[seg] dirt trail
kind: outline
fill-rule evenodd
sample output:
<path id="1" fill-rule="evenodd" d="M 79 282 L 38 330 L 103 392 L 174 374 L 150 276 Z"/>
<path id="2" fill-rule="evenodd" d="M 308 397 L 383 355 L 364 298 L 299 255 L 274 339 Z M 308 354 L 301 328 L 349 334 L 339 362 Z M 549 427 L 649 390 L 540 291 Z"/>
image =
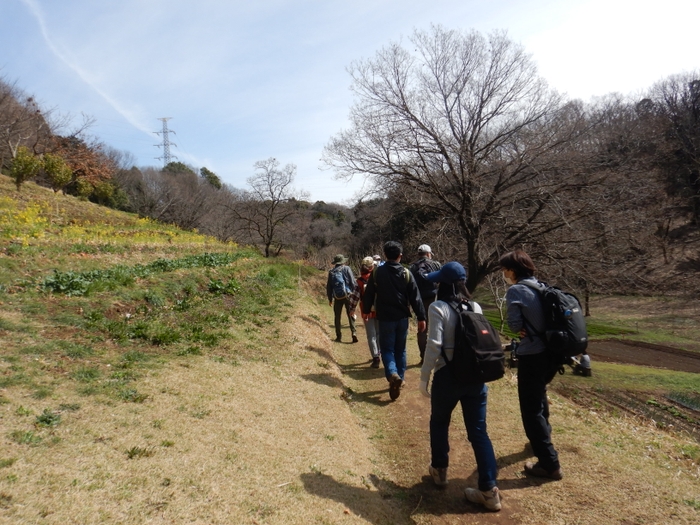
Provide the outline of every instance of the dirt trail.
<path id="1" fill-rule="evenodd" d="M 609 474 L 607 465 L 591 455 L 589 443 L 581 447 L 576 439 L 560 426 L 555 429 L 558 450 L 565 466 L 565 479 L 560 482 L 549 482 L 525 476 L 522 470 L 524 461 L 533 459 L 520 424 L 514 375 L 509 371 L 506 377 L 490 388 L 488 425 L 499 465 L 499 485 L 503 499 L 503 510 L 498 513 L 489 513 L 465 500 L 462 489 L 477 486 L 476 465 L 458 409 L 454 412 L 450 435 L 450 450 L 449 486 L 443 490 L 436 488 L 426 472 L 430 459 L 429 432 L 430 402 L 418 392 L 419 358 L 414 333 L 409 334 L 407 384 L 397 401 L 391 402 L 383 369 L 370 369 L 370 358 L 362 323 L 358 323 L 359 343 L 333 343 L 332 353 L 342 373 L 348 401 L 364 426 L 374 435 L 372 442 L 386 459 L 392 473 L 391 481 L 381 479 L 376 485 L 386 500 L 393 501 L 401 510 L 401 515 L 395 515 L 393 523 L 412 525 L 492 524 L 511 525 L 525 525 L 563 523 L 597 524 L 606 510 L 592 506 L 589 498 L 571 495 L 590 494 Z M 617 342 L 601 342 L 592 345 L 593 360 L 614 359 L 619 362 L 623 360 L 623 351 L 630 351 L 639 360 L 646 355 L 646 362 L 637 364 L 655 365 L 654 349 L 647 347 L 636 348 Z M 700 362 L 695 356 L 671 350 L 663 355 L 665 364 L 674 363 L 683 371 Z M 650 510 L 631 496 L 625 506 L 630 517 L 639 516 Z M 630 485 L 629 491 L 650 489 L 617 470 L 615 475 Z M 578 411 L 555 402 L 554 413 L 555 425 L 560 425 L 563 412 Z M 564 498 L 569 502 L 564 508 L 560 505 Z"/>
<path id="2" fill-rule="evenodd" d="M 476 487 L 476 464 L 457 408 L 451 431 L 451 443 L 449 479 L 450 483 L 446 489 L 438 489 L 428 475 L 427 468 L 430 461 L 429 433 L 430 401 L 422 396 L 417 389 L 420 373 L 415 336 L 409 339 L 409 365 L 406 375 L 406 385 L 396 403 L 390 400 L 383 368 L 370 369 L 370 356 L 363 329 L 358 322 L 359 344 L 335 343 L 333 351 L 350 391 L 350 402 L 355 403 L 358 409 L 365 411 L 364 404 L 369 404 L 369 417 L 382 418 L 382 425 L 387 429 L 383 439 L 377 439 L 375 443 L 394 466 L 394 484 L 378 487 L 386 492 L 386 498 L 398 497 L 404 499 L 410 516 L 403 519 L 397 516 L 396 523 L 448 525 L 461 523 L 506 525 L 526 523 L 516 518 L 522 511 L 518 490 L 541 483 L 520 475 L 523 461 L 531 457 L 520 440 L 511 453 L 499 455 L 499 484 L 507 502 L 500 513 L 489 513 L 466 501 L 462 491 L 467 486 Z"/>

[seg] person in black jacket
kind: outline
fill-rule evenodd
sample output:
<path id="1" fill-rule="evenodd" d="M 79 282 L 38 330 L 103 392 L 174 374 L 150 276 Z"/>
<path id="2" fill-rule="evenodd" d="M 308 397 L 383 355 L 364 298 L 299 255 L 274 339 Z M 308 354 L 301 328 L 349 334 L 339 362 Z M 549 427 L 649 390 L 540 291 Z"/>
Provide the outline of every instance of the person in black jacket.
<path id="1" fill-rule="evenodd" d="M 386 377 L 390 386 L 389 393 L 392 400 L 397 399 L 404 384 L 404 376 L 407 365 L 406 352 L 406 345 L 411 307 L 418 320 L 418 331 L 423 332 L 426 328 L 426 314 L 416 282 L 410 272 L 400 264 L 403 250 L 401 244 L 395 241 L 389 241 L 384 246 L 385 264 L 374 269 L 366 286 L 362 310 L 363 318 L 368 318 L 374 305 L 378 322 L 379 344 Z"/>

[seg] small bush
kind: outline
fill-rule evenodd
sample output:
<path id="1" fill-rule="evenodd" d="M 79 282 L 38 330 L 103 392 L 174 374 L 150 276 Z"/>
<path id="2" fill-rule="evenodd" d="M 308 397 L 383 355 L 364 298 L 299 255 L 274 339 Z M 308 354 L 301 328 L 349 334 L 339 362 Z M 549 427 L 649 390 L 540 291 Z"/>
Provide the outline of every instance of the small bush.
<path id="1" fill-rule="evenodd" d="M 118 392 L 118 397 L 123 401 L 128 402 L 139 403 L 143 403 L 148 397 L 147 395 L 139 393 L 136 389 L 123 389 Z"/>
<path id="2" fill-rule="evenodd" d="M 7 459 L 0 459 L 0 468 L 4 468 L 12 466 L 16 461 L 16 458 L 9 458 Z"/>
<path id="3" fill-rule="evenodd" d="M 33 431 L 13 431 L 10 435 L 11 440 L 18 444 L 24 444 L 32 446 L 38 445 L 42 440 L 41 436 L 36 435 Z"/>
<path id="4" fill-rule="evenodd" d="M 127 450 L 126 453 L 128 459 L 136 459 L 144 457 L 150 457 L 155 454 L 155 450 L 149 447 L 142 447 L 134 446 Z"/>
<path id="5" fill-rule="evenodd" d="M 70 377 L 77 381 L 86 383 L 94 381 L 100 377 L 100 373 L 99 369 L 92 367 L 81 367 L 70 374 Z"/>
<path id="6" fill-rule="evenodd" d="M 36 417 L 35 425 L 42 427 L 55 427 L 60 423 L 61 419 L 61 415 L 53 412 L 48 409 L 44 409 L 41 415 Z"/>

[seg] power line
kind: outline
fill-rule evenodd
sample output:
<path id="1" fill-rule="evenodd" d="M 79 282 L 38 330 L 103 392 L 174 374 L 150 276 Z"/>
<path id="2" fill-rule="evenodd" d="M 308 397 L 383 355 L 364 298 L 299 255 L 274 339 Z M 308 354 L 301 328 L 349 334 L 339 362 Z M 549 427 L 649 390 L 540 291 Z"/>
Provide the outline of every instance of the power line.
<path id="1" fill-rule="evenodd" d="M 156 157 L 156 160 L 163 160 L 164 167 L 168 165 L 174 157 L 176 160 L 178 157 L 170 154 L 170 145 L 177 146 L 175 143 L 170 142 L 169 137 L 169 133 L 175 134 L 175 131 L 169 130 L 168 127 L 167 121 L 171 119 L 171 117 L 166 117 L 157 119 L 162 121 L 162 131 L 157 131 L 153 133 L 158 134 L 162 134 L 163 141 L 162 144 L 156 144 L 155 146 L 163 148 L 163 155 L 159 157 Z"/>

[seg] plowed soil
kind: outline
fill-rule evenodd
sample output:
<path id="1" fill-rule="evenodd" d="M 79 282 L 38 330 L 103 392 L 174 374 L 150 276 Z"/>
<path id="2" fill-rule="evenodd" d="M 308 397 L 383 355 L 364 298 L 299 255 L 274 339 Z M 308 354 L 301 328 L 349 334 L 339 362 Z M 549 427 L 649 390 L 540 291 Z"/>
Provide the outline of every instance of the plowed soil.
<path id="1" fill-rule="evenodd" d="M 685 372 L 700 373 L 700 353 L 664 346 L 638 342 L 628 342 L 617 340 L 605 340 L 603 341 L 593 341 L 589 343 L 588 350 L 593 363 L 597 360 L 605 362 L 625 363 L 629 364 L 653 367 Z"/>

